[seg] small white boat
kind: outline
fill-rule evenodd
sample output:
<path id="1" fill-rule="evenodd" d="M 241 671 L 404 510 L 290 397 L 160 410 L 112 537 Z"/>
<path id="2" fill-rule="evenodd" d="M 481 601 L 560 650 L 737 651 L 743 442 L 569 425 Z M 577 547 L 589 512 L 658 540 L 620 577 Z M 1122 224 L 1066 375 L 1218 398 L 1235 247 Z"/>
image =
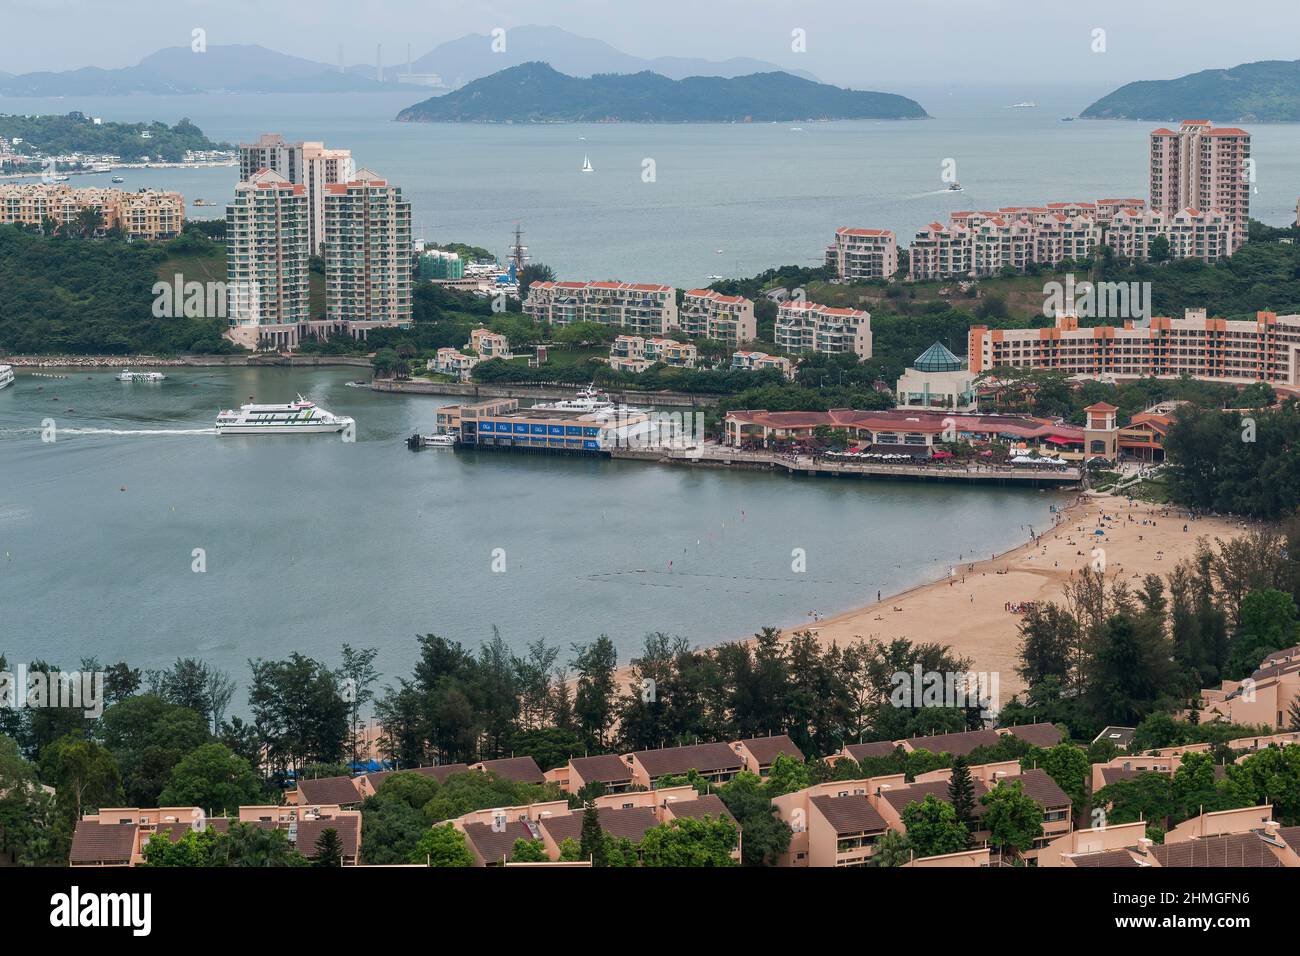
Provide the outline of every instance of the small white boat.
<path id="1" fill-rule="evenodd" d="M 0 390 L 14 383 L 15 378 L 11 365 L 0 365 Z"/>
<path id="2" fill-rule="evenodd" d="M 116 377 L 118 381 L 127 382 L 145 382 L 154 383 L 163 381 L 166 377 L 163 373 L 157 372 L 134 372 L 128 369 L 123 369 L 123 371 Z"/>
<path id="3" fill-rule="evenodd" d="M 218 415 L 215 426 L 217 435 L 234 434 L 309 434 L 341 432 L 356 425 L 352 417 L 335 415 L 298 395 L 296 402 L 281 404 L 244 404 L 238 411 L 225 410 Z"/>
<path id="4" fill-rule="evenodd" d="M 116 184 L 122 183 L 126 182 L 125 181 L 124 177 L 120 176 L 114 176 L 111 181 Z"/>
<path id="5" fill-rule="evenodd" d="M 581 171 L 585 173 L 593 172 L 594 170 L 592 165 L 588 156 L 584 155 L 583 165 Z"/>

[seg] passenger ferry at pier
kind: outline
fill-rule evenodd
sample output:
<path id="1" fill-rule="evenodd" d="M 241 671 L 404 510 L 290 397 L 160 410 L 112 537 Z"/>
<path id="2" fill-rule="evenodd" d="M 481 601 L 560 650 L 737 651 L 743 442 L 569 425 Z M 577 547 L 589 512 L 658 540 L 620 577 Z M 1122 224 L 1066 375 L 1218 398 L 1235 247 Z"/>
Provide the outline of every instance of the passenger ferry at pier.
<path id="1" fill-rule="evenodd" d="M 563 411 L 587 413 L 613 409 L 615 405 L 606 394 L 591 386 L 577 392 L 574 397 L 553 402 L 543 403 L 532 406 L 533 410 L 546 411 Z"/>
<path id="2" fill-rule="evenodd" d="M 148 382 L 153 383 L 163 381 L 166 377 L 163 373 L 157 372 L 134 372 L 128 369 L 123 369 L 121 373 L 117 376 L 118 380 L 124 382 Z"/>
<path id="3" fill-rule="evenodd" d="M 238 411 L 224 410 L 218 416 L 214 427 L 218 435 L 233 434 L 298 434 L 339 433 L 355 425 L 352 417 L 335 415 L 298 395 L 296 402 L 286 404 L 244 404 Z"/>
<path id="4" fill-rule="evenodd" d="M 0 364 L 0 390 L 14 383 L 15 377 L 11 366 L 4 364 Z"/>

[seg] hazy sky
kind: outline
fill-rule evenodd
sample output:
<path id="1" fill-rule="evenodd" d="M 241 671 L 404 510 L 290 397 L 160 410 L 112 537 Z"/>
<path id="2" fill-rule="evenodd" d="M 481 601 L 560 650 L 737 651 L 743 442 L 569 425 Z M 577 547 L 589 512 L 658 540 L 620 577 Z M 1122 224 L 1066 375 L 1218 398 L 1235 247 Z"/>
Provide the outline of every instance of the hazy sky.
<path id="1" fill-rule="evenodd" d="M 190 30 L 203 26 L 210 44 L 254 43 L 333 64 L 342 42 L 349 62 L 372 62 L 375 43 L 384 43 L 388 62 L 402 61 L 409 41 L 417 57 L 440 42 L 468 33 L 535 23 L 556 25 L 641 56 L 686 55 L 713 58 L 746 55 L 812 71 L 825 81 L 873 89 L 922 84 L 1116 84 L 1142 78 L 1162 78 L 1254 60 L 1296 58 L 1300 19 L 1299 0 L 1242 0 L 1229 4 L 1208 0 L 743 0 L 315 0 L 288 3 L 271 0 L 0 0 L 0 71 L 15 73 L 93 66 L 126 67 L 157 48 L 189 44 Z M 806 31 L 807 52 L 791 53 L 791 31 Z M 1105 30 L 1105 53 L 1091 51 L 1096 28 Z"/>

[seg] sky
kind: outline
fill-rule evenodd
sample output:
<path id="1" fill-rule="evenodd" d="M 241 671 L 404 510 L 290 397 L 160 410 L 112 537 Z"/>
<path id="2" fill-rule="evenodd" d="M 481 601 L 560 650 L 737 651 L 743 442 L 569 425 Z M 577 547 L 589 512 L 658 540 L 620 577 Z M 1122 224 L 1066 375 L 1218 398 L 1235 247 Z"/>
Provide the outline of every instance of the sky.
<path id="1" fill-rule="evenodd" d="M 1295 59 L 1300 13 L 1298 0 L 1240 0 L 1228 5 L 1214 0 L 705 0 L 316 0 L 288 4 L 259 0 L 0 0 L 0 71 L 12 73 L 132 65 L 160 47 L 188 45 L 194 27 L 206 29 L 209 44 L 250 43 L 333 64 L 342 42 L 348 62 L 371 62 L 377 42 L 403 60 L 408 41 L 417 57 L 446 39 L 539 22 L 603 40 L 628 53 L 643 56 L 753 57 L 812 72 L 824 81 L 866 89 L 951 85 L 1117 85 L 1137 79 L 1160 79 L 1262 59 Z M 792 35 L 803 30 L 807 50 L 794 53 Z M 1099 29 L 1105 50 L 1095 50 Z"/>

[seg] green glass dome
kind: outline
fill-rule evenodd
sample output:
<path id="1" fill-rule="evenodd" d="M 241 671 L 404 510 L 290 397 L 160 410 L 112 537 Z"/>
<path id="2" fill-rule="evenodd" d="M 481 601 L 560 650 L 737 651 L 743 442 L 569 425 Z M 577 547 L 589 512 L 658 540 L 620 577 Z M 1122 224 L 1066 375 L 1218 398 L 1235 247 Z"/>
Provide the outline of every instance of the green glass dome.
<path id="1" fill-rule="evenodd" d="M 919 371 L 928 372 L 945 372 L 961 370 L 964 366 L 963 361 L 957 357 L 941 343 L 936 342 L 914 360 L 913 368 Z"/>

